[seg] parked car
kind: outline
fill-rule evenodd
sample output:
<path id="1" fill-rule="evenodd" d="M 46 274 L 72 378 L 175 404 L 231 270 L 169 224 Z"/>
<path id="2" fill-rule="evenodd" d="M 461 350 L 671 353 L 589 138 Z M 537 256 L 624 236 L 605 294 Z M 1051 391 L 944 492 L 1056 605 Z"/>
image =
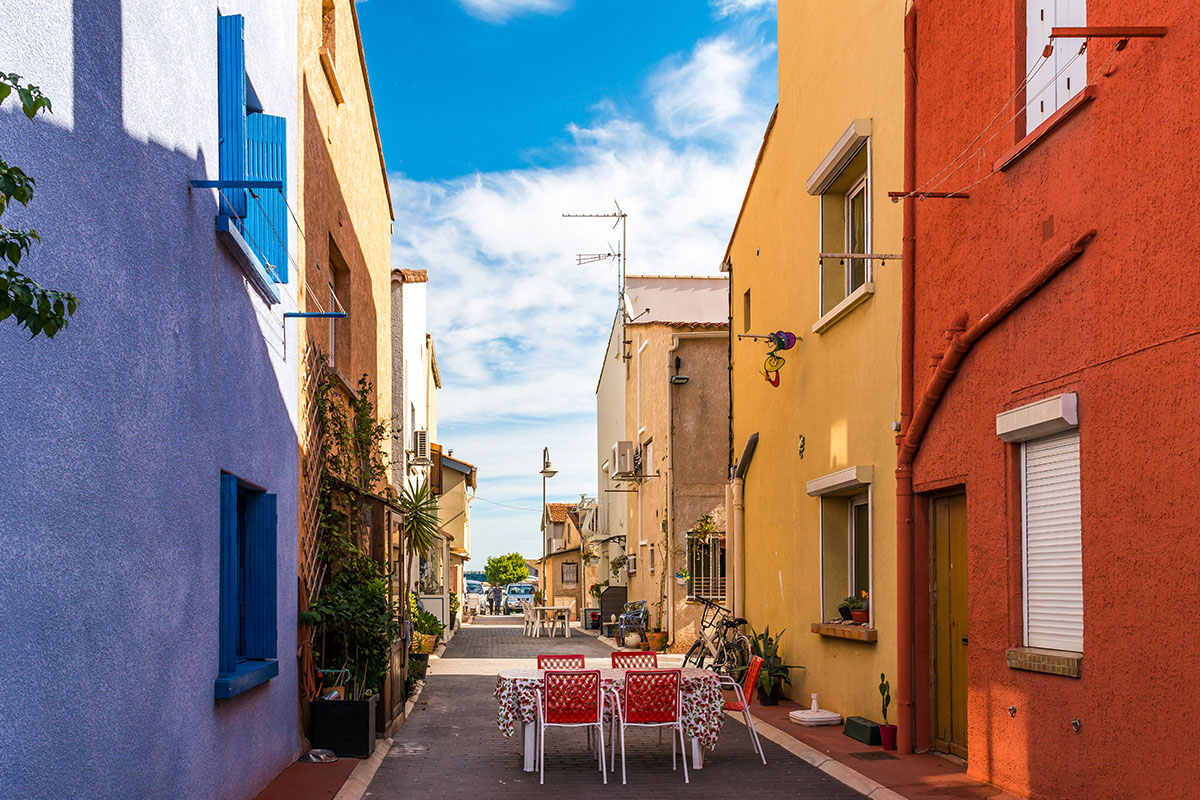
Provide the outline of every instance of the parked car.
<path id="1" fill-rule="evenodd" d="M 521 608 L 520 603 L 523 601 L 533 603 L 534 586 L 530 584 L 525 584 L 511 584 L 508 586 L 504 603 L 504 614 L 520 612 Z"/>

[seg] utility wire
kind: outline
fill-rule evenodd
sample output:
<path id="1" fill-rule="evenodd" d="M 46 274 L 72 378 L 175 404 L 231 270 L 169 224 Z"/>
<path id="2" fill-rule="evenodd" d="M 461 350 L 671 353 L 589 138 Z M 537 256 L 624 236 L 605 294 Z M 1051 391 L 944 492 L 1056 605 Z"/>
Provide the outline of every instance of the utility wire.
<path id="1" fill-rule="evenodd" d="M 481 500 L 489 504 L 509 509 L 532 513 L 541 513 L 541 509 L 530 509 L 493 501 L 476 494 L 473 499 Z"/>

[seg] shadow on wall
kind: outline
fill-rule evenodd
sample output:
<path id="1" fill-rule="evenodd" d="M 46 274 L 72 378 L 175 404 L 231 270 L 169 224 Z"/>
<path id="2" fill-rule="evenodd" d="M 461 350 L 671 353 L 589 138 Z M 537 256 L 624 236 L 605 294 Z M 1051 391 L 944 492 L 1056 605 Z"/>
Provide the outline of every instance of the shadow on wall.
<path id="1" fill-rule="evenodd" d="M 6 483 L 0 507 L 0 572 L 10 577 L 0 583 L 0 651 L 10 656 L 0 674 L 4 740 L 20 743 L 24 757 L 5 759 L 0 776 L 6 795 L 25 797 L 251 797 L 298 753 L 293 632 L 281 622 L 280 676 L 229 702 L 212 699 L 218 659 L 219 471 L 226 468 L 279 494 L 278 607 L 286 620 L 295 607 L 295 538 L 286 534 L 295 518 L 296 432 L 274 370 L 284 335 L 252 301 L 240 272 L 215 242 L 213 192 L 187 190 L 186 180 L 206 175 L 207 159 L 135 139 L 123 128 L 122 5 L 101 0 L 74 0 L 72 57 L 57 60 L 74 81 L 74 126 L 66 130 L 44 117 L 31 124 L 19 113 L 0 113 L 0 155 L 38 180 L 34 203 L 5 215 L 9 226 L 36 226 L 43 240 L 20 266 L 39 282 L 77 294 L 80 310 L 56 340 L 28 340 L 10 319 L 0 323 L 0 472 Z M 62 751 L 62 735 L 87 721 L 83 740 Z M 197 46 L 164 38 L 162 48 Z M 128 102 L 154 104 L 155 97 L 133 97 Z M 216 146 L 214 103 L 210 141 Z"/>

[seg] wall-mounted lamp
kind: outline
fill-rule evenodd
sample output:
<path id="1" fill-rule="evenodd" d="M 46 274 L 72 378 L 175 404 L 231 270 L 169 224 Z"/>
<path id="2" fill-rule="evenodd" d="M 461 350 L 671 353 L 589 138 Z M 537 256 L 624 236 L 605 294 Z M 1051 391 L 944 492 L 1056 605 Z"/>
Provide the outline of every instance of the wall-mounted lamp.
<path id="1" fill-rule="evenodd" d="M 669 378 L 671 384 L 676 385 L 680 385 L 688 383 L 690 379 L 688 376 L 680 375 L 674 375 Z"/>

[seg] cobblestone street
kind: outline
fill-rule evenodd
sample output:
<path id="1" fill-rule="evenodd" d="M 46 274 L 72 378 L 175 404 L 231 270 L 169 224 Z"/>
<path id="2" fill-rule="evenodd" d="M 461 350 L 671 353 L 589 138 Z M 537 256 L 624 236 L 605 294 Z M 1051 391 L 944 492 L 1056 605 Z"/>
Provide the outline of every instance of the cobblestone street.
<path id="1" fill-rule="evenodd" d="M 545 786 L 539 785 L 537 773 L 522 772 L 520 738 L 503 739 L 496 726 L 495 673 L 505 667 L 532 666 L 537 653 L 581 653 L 589 658 L 588 666 L 607 664 L 610 649 L 593 636 L 574 630 L 571 639 L 524 638 L 518 618 L 489 618 L 459 631 L 441 658 L 432 662 L 429 678 L 411 718 L 394 738 L 394 744 L 365 796 L 390 800 L 409 797 L 444 798 L 607 797 L 626 798 L 702 796 L 735 797 L 752 788 L 756 798 L 859 798 L 863 796 L 764 739 L 767 765 L 763 766 L 753 751 L 745 727 L 727 718 L 716 750 L 705 755 L 704 769 L 690 771 L 691 785 L 684 785 L 682 770 L 670 770 L 671 740 L 665 735 L 660 745 L 657 732 L 627 731 L 628 785 L 621 786 L 619 752 L 615 772 L 605 787 L 582 731 L 552 730 L 547 734 Z"/>

